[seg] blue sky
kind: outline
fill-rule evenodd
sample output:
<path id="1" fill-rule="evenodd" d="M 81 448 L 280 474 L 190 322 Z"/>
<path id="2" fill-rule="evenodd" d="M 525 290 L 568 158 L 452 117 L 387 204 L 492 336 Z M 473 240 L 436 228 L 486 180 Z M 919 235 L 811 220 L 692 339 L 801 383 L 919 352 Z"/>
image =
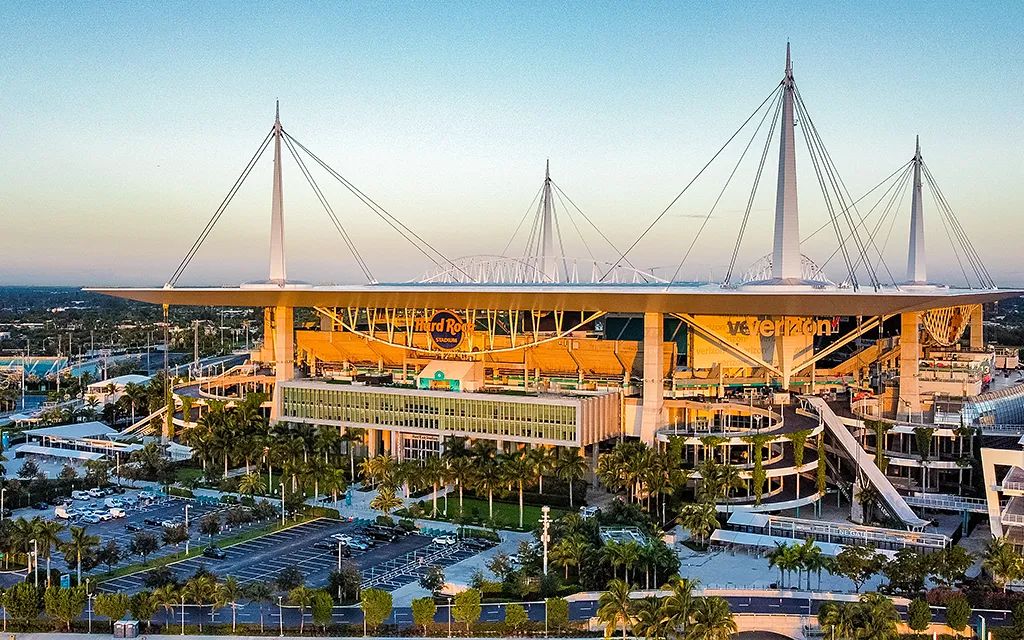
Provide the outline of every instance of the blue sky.
<path id="1" fill-rule="evenodd" d="M 539 186 L 547 157 L 555 180 L 618 246 L 626 247 L 671 200 L 781 78 L 786 40 L 791 40 L 797 81 L 809 110 L 850 191 L 858 196 L 910 158 L 915 134 L 921 134 L 925 159 L 999 284 L 1024 284 L 1017 248 L 1022 239 L 1024 140 L 1019 112 L 1024 64 L 1018 48 L 1024 13 L 1021 4 L 889 3 L 602 3 L 67 3 L 7 3 L 0 74 L 4 151 L 1 155 L 2 284 L 162 284 L 173 271 L 272 123 L 274 100 L 280 98 L 285 129 L 450 257 L 501 252 Z M 229 284 L 266 277 L 270 205 L 270 156 L 258 166 L 180 282 Z M 362 277 L 290 159 L 283 165 L 290 276 L 317 282 L 360 282 Z M 410 279 L 431 265 L 324 174 L 316 176 L 379 280 Z M 725 154 L 634 251 L 637 266 L 676 266 L 738 156 Z M 705 277 L 725 269 L 756 166 L 745 163 L 680 274 Z M 742 269 L 770 250 L 775 161 L 772 155 L 737 266 Z M 951 282 L 957 279 L 948 241 L 926 198 L 930 275 Z M 803 148 L 798 148 L 803 236 L 827 219 Z M 909 199 L 885 248 L 886 261 L 895 272 L 904 270 Z M 586 255 L 586 249 L 564 223 L 566 253 Z M 613 259 L 612 250 L 590 233 L 586 240 L 599 258 Z M 818 260 L 832 252 L 835 240 L 804 248 Z"/>

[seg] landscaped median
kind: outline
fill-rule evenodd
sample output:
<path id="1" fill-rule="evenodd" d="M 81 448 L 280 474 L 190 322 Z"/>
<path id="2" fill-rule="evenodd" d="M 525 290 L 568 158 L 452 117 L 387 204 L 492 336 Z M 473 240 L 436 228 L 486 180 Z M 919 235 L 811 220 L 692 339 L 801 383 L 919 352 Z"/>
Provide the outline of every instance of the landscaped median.
<path id="1" fill-rule="evenodd" d="M 457 496 L 449 496 L 447 516 L 443 515 L 444 505 L 442 500 L 438 500 L 438 514 L 432 515 L 432 502 L 422 501 L 395 512 L 397 516 L 467 525 L 487 526 L 490 512 L 488 501 L 484 499 L 472 498 L 464 498 L 460 517 L 459 501 Z M 493 503 L 493 520 L 497 528 L 520 531 L 532 531 L 542 516 L 541 506 L 526 504 L 523 510 L 523 530 L 517 527 L 519 520 L 519 505 L 515 503 L 501 502 L 496 499 Z M 549 516 L 555 520 L 565 514 L 564 510 L 552 508 Z"/>

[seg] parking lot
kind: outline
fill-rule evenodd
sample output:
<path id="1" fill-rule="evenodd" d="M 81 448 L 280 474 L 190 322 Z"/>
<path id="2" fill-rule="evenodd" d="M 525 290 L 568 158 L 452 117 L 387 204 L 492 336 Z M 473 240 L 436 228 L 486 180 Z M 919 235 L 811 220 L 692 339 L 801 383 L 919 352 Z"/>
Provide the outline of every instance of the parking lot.
<path id="1" fill-rule="evenodd" d="M 201 556 L 170 565 L 178 579 L 186 579 L 202 566 L 220 576 L 233 576 L 241 582 L 261 581 L 272 582 L 281 571 L 288 567 L 297 567 L 303 574 L 308 587 L 326 586 L 330 572 L 338 567 L 337 555 L 333 549 L 316 549 L 314 544 L 338 533 L 353 533 L 357 525 L 348 522 L 324 519 L 318 519 L 225 548 L 226 557 L 220 560 Z M 434 544 L 429 536 L 412 534 L 400 537 L 393 542 L 378 541 L 377 546 L 365 551 L 354 550 L 342 562 L 357 565 L 362 573 L 363 586 L 393 590 L 417 580 L 432 565 L 447 566 L 476 554 L 461 544 L 446 546 Z M 144 588 L 145 574 L 141 573 L 105 582 L 100 586 L 100 590 L 133 593 Z"/>

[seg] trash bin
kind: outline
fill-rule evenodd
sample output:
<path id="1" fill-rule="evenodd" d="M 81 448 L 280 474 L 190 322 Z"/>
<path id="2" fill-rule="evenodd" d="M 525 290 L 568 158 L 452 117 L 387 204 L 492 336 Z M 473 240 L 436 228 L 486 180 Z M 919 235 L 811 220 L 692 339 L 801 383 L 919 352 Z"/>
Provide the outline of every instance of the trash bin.
<path id="1" fill-rule="evenodd" d="M 114 638 L 137 638 L 138 634 L 139 622 L 135 620 L 119 620 L 114 623 Z"/>

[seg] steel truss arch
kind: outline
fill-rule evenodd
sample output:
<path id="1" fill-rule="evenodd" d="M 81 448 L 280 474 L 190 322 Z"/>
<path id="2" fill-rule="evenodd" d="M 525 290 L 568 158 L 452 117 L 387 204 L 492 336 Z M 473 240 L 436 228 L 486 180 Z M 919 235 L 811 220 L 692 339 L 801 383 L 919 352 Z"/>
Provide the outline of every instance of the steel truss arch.
<path id="1" fill-rule="evenodd" d="M 741 284 L 765 281 L 773 279 L 772 254 L 767 254 L 754 263 L 743 275 L 741 279 Z M 821 268 L 811 259 L 805 255 L 801 255 L 800 267 L 801 271 L 801 279 L 805 281 L 819 282 L 825 285 L 837 286 L 834 282 L 828 279 Z"/>

